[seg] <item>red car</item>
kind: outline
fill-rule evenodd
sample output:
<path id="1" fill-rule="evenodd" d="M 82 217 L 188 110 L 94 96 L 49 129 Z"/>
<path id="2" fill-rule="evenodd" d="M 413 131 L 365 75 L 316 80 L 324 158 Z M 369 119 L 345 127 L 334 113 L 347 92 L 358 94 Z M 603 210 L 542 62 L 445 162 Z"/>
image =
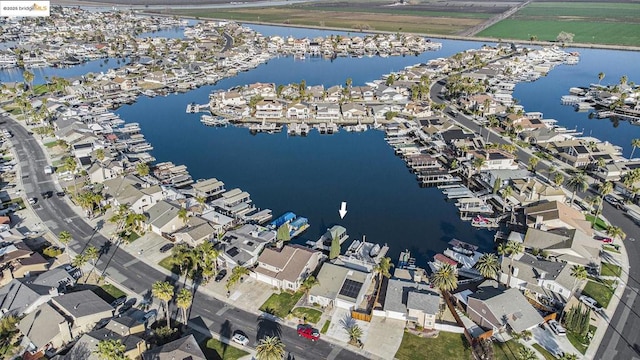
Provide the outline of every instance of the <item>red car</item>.
<path id="1" fill-rule="evenodd" d="M 314 341 L 318 340 L 320 338 L 320 334 L 318 330 L 307 324 L 302 324 L 298 325 L 297 330 L 298 335 Z"/>
<path id="2" fill-rule="evenodd" d="M 603 238 L 602 241 L 603 243 L 608 244 L 613 243 L 613 239 L 609 238 Z"/>

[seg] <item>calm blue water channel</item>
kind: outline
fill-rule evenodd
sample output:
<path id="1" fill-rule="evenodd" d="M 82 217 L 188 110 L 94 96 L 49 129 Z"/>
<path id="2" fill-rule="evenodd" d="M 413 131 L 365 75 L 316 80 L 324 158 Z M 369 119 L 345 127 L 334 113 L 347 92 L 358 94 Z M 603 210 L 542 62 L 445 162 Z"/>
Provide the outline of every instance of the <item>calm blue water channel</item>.
<path id="1" fill-rule="evenodd" d="M 313 131 L 307 138 L 288 137 L 285 133 L 273 135 L 261 134 L 252 136 L 246 128 L 209 128 L 200 124 L 198 115 L 185 113 L 185 106 L 190 102 L 205 103 L 211 91 L 256 82 L 271 82 L 285 84 L 305 80 L 308 85 L 322 84 L 326 87 L 343 83 L 350 77 L 357 86 L 379 78 L 383 74 L 434 58 L 448 56 L 465 49 L 479 47 L 484 43 L 433 39 L 444 43 L 442 50 L 409 57 L 338 58 L 332 61 L 316 58 L 297 61 L 291 58 L 277 58 L 250 71 L 188 93 L 153 98 L 141 97 L 137 103 L 121 108 L 116 112 L 126 121 L 140 123 L 147 138 L 155 147 L 153 154 L 158 160 L 187 165 L 194 179 L 215 177 L 224 181 L 228 189 L 239 187 L 251 193 L 254 203 L 260 208 L 271 208 L 276 216 L 288 210 L 309 218 L 312 227 L 297 242 L 317 238 L 332 224 L 338 223 L 346 227 L 352 239 L 359 239 L 365 234 L 368 240 L 391 245 L 390 255 L 395 262 L 400 251 L 409 248 L 423 266 L 436 252 L 442 251 L 451 237 L 478 244 L 484 250 L 492 249 L 492 232 L 475 229 L 465 222 L 460 221 L 454 203 L 447 203 L 437 188 L 420 188 L 414 177 L 386 143 L 382 132 L 376 131 L 354 134 L 344 132 L 322 136 Z M 592 135 L 629 149 L 630 140 L 640 136 L 640 128 L 621 121 L 615 129 L 610 120 L 588 120 L 587 113 L 576 113 L 573 108 L 560 105 L 560 98 L 573 86 L 584 86 L 597 81 L 598 72 L 606 72 L 604 83 L 616 83 L 621 75 L 627 75 L 630 81 L 640 82 L 640 53 L 604 50 L 571 49 L 582 53 L 580 64 L 573 66 L 560 66 L 538 81 L 517 85 L 514 95 L 528 111 L 543 111 L 546 118 L 556 118 L 563 127 L 584 129 L 585 135 Z M 266 35 L 310 37 L 349 33 L 258 25 L 247 25 Z M 69 69 L 43 69 L 36 73 L 36 80 L 53 75 L 50 71 L 71 71 L 67 76 L 76 76 L 91 71 L 105 71 L 110 67 L 94 62 Z M 344 220 L 339 220 L 338 209 L 342 201 L 348 202 L 348 213 Z M 0 81 L 21 80 L 21 76 L 8 77 L 7 72 L 0 72 Z"/>
<path id="2" fill-rule="evenodd" d="M 94 60 L 75 66 L 60 68 L 53 67 L 35 68 L 28 70 L 34 74 L 34 85 L 42 84 L 47 82 L 47 78 L 56 77 L 72 78 L 77 77 L 91 73 L 100 73 L 107 72 L 109 69 L 123 67 L 127 62 L 121 59 L 109 58 Z M 12 69 L 4 69 L 0 70 L 0 82 L 23 82 L 23 69 L 14 68 Z"/>

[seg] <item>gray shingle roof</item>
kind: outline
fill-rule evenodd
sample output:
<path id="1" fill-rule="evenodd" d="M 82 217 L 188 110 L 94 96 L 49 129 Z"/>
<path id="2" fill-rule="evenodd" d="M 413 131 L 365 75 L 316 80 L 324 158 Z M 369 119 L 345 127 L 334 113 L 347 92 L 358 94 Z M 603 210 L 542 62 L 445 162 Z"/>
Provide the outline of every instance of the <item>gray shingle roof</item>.
<path id="1" fill-rule="evenodd" d="M 179 339 L 152 350 L 148 351 L 143 354 L 143 360 L 206 360 L 205 356 L 196 341 L 192 334 L 188 336 Z"/>
<path id="2" fill-rule="evenodd" d="M 67 313 L 75 319 L 90 315 L 115 310 L 111 306 L 90 290 L 80 291 L 66 294 L 53 298 L 51 303 Z"/>

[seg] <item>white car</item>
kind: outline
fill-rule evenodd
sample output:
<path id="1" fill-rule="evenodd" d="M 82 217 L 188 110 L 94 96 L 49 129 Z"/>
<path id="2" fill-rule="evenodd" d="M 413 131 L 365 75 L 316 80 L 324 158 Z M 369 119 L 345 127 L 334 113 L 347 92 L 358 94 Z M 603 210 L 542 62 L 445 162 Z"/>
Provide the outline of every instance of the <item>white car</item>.
<path id="1" fill-rule="evenodd" d="M 243 334 L 237 333 L 234 336 L 233 334 L 232 341 L 233 341 L 243 346 L 247 346 L 249 343 L 249 339 L 245 336 Z"/>
<path id="2" fill-rule="evenodd" d="M 592 298 L 585 295 L 581 295 L 579 299 L 581 302 L 585 304 L 594 311 L 598 312 L 602 311 L 602 307 L 599 306 L 597 301 L 596 301 Z"/>
<path id="3" fill-rule="evenodd" d="M 548 322 L 549 326 L 554 333 L 559 336 L 566 336 L 566 330 L 555 320 L 551 320 Z"/>

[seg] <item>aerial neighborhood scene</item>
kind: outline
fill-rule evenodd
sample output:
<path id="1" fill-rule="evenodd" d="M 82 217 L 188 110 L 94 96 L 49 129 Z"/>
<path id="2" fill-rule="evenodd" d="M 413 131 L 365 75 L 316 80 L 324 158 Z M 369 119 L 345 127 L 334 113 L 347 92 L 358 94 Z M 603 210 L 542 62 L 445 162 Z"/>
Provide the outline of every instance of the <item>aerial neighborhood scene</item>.
<path id="1" fill-rule="evenodd" d="M 635 359 L 640 358 L 640 279 L 640 145 L 640 3 L 635 1 L 409 0 L 233 0 L 37 0 L 0 3 L 0 359 L 110 360 L 256 360 Z"/>

